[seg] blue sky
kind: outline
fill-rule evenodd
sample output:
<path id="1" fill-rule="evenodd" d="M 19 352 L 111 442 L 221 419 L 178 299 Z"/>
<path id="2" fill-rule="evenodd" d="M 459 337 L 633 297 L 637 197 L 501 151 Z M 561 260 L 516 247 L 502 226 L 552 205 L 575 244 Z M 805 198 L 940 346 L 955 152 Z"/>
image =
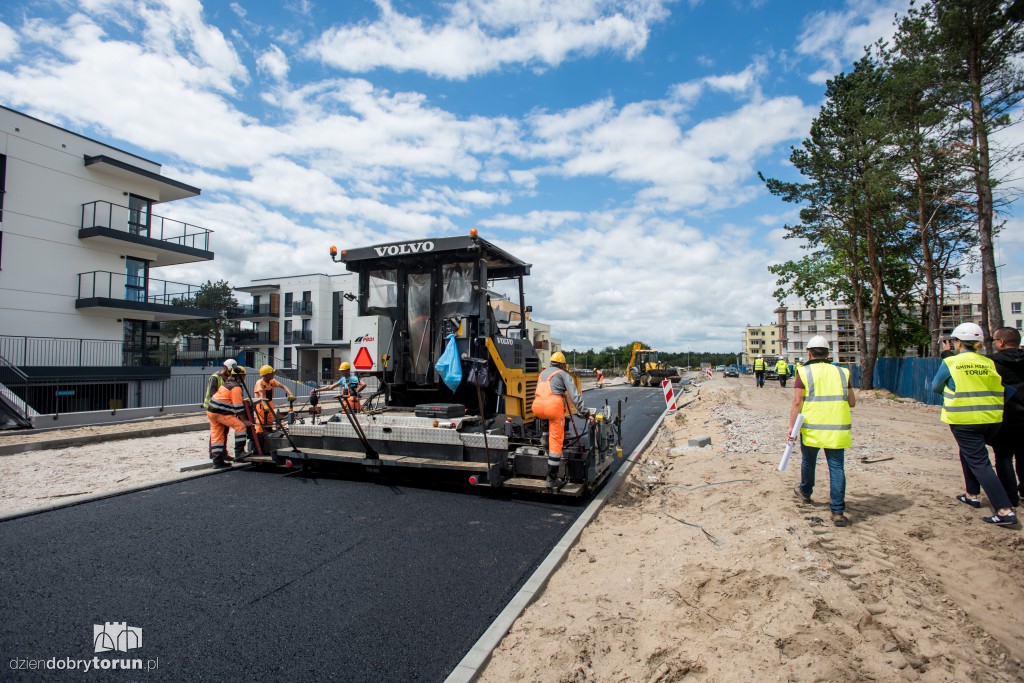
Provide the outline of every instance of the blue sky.
<path id="1" fill-rule="evenodd" d="M 756 175 L 790 177 L 789 148 L 805 137 L 828 79 L 860 57 L 864 45 L 892 33 L 892 18 L 908 6 L 905 0 L 786 1 L 780 0 L 534 0 L 203 2 L 197 0 L 4 2 L 0 10 L 0 103 L 164 164 L 164 174 L 204 189 L 201 198 L 158 206 L 155 212 L 214 230 L 215 262 L 163 269 L 158 277 L 186 282 L 225 278 L 238 287 L 256 278 L 337 270 L 326 249 L 463 233 L 476 226 L 482 236 L 535 265 L 525 287 L 536 318 L 548 322 L 567 348 L 601 348 L 640 339 L 667 350 L 737 350 L 744 325 L 770 322 L 775 284 L 766 266 L 800 255 L 798 243 L 781 239 L 783 224 L 796 220 L 795 210 L 767 194 Z M 1004 289 L 1023 289 L 1024 226 L 1011 215 L 999 245 Z"/>

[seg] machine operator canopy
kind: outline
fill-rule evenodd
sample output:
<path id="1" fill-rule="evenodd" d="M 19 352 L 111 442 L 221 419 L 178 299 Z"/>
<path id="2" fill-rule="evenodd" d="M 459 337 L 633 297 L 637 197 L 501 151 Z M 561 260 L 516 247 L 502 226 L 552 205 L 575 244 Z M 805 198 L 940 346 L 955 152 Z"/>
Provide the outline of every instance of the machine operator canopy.
<path id="1" fill-rule="evenodd" d="M 472 236 L 459 236 L 388 243 L 342 251 L 339 260 L 344 263 L 351 272 L 361 273 L 404 266 L 419 267 L 429 264 L 440 264 L 485 261 L 487 278 L 491 280 L 510 279 L 529 275 L 531 266 L 484 239 Z"/>

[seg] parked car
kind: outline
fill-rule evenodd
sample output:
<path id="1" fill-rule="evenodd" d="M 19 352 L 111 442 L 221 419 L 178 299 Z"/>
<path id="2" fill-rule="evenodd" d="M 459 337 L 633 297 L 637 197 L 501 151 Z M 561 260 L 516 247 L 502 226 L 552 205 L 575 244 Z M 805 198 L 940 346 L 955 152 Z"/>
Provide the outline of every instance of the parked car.
<path id="1" fill-rule="evenodd" d="M 738 367 L 734 365 L 730 365 L 725 367 L 724 372 L 724 377 L 739 377 L 740 373 Z"/>
<path id="2" fill-rule="evenodd" d="M 715 371 L 718 372 L 724 372 L 726 368 L 724 365 L 720 365 L 716 367 Z"/>

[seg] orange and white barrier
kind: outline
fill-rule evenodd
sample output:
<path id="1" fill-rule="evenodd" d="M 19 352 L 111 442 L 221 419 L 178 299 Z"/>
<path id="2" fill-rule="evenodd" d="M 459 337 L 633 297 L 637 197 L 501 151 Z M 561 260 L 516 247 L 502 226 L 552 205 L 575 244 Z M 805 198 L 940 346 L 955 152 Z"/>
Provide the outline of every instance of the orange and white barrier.
<path id="1" fill-rule="evenodd" d="M 677 410 L 675 400 L 675 395 L 672 383 L 670 380 L 666 379 L 662 381 L 662 387 L 664 394 L 668 412 L 673 413 Z"/>
<path id="2" fill-rule="evenodd" d="M 712 379 L 713 373 L 713 372 L 711 368 L 707 368 L 702 371 L 702 373 L 708 380 Z"/>

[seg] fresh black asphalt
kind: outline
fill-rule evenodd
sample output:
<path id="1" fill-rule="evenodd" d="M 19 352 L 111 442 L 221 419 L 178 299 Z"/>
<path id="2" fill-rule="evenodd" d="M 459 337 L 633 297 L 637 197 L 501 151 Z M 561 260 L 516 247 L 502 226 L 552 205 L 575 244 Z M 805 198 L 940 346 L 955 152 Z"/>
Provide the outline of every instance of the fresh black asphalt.
<path id="1" fill-rule="evenodd" d="M 301 478 L 243 469 L 0 522 L 0 680 L 29 680 L 320 681 L 443 681 L 579 515 L 582 506 L 527 498 L 332 478 Z M 586 393 L 588 406 L 629 395 L 623 445 L 627 454 L 638 444 L 665 407 L 659 390 L 622 387 Z M 94 654 L 93 628 L 106 622 L 124 622 L 143 631 L 143 647 L 125 652 Z M 24 670 L 92 658 L 139 659 L 149 671 L 101 671 Z"/>

